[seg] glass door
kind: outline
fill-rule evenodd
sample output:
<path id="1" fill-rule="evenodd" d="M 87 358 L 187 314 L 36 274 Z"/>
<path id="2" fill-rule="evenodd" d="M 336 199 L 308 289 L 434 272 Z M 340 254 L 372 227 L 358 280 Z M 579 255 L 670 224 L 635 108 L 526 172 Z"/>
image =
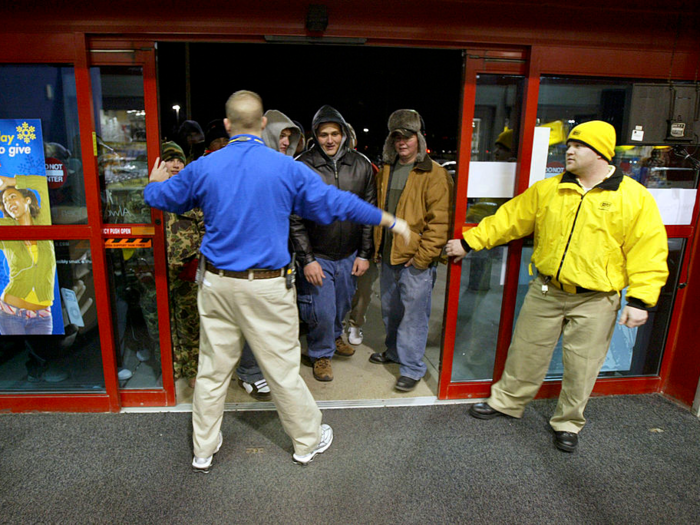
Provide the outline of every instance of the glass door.
<path id="1" fill-rule="evenodd" d="M 90 73 L 92 87 L 96 145 L 105 255 L 107 262 L 109 292 L 113 321 L 113 333 L 118 379 L 123 405 L 157 405 L 174 404 L 170 328 L 161 212 L 150 208 L 144 203 L 143 190 L 148 182 L 149 167 L 160 154 L 155 85 L 155 62 L 153 49 L 129 51 L 126 45 L 123 58 L 121 52 L 109 53 L 104 50 L 92 50 L 93 61 Z"/>
<path id="2" fill-rule="evenodd" d="M 526 61 L 522 52 L 476 49 L 466 51 L 465 80 L 459 157 L 454 167 L 456 173 L 455 228 L 453 237 L 459 237 L 464 229 L 473 227 L 486 217 L 495 213 L 500 206 L 515 195 L 521 167 L 521 158 L 524 98 L 526 90 Z M 450 264 L 450 272 L 439 397 L 480 397 L 487 393 L 503 351 L 504 323 L 509 323 L 507 314 L 509 291 L 515 284 L 512 267 L 519 250 L 516 242 L 510 245 L 471 253 L 461 262 Z"/>

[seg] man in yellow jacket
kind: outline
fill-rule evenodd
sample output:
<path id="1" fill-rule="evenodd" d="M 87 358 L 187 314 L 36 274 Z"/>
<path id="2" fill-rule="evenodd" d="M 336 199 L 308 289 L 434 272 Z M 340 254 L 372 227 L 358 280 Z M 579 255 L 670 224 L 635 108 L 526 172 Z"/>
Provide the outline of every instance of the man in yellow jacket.
<path id="1" fill-rule="evenodd" d="M 384 166 L 377 176 L 377 205 L 409 223 L 411 239 L 409 243 L 394 242 L 396 236 L 388 235 L 376 228 L 374 232 L 375 259 L 381 259 L 380 285 L 382 304 L 382 316 L 386 331 L 386 351 L 372 354 L 369 361 L 378 364 L 400 363 L 400 376 L 395 385 L 396 390 L 407 392 L 412 390 L 427 371 L 423 358 L 427 341 L 432 291 L 436 278 L 436 263 L 449 236 L 452 182 L 451 176 L 428 156 L 422 119 L 416 110 L 403 109 L 393 112 L 388 121 L 389 134 L 385 142 L 383 154 Z"/>
<path id="2" fill-rule="evenodd" d="M 470 414 L 476 418 L 489 419 L 499 416 L 521 417 L 526 404 L 534 398 L 544 379 L 557 341 L 563 334 L 563 374 L 561 394 L 550 424 L 554 432 L 554 444 L 562 451 L 573 452 L 578 444 L 578 434 L 585 423 L 583 412 L 608 350 L 620 305 L 620 291 L 627 286 L 627 303 L 618 322 L 631 328 L 643 325 L 648 319 L 647 309 L 655 305 L 668 275 L 667 262 L 668 247 L 666 233 L 655 200 L 645 188 L 611 165 L 616 139 L 615 129 L 605 121 L 591 121 L 576 126 L 567 137 L 566 173 L 539 182 L 501 207 L 495 215 L 485 218 L 478 226 L 464 233 L 464 238 L 448 241 L 447 254 L 459 261 L 470 250 L 488 249 L 534 233 L 533 263 L 539 275 L 531 283 L 517 321 L 503 375 L 492 387 L 488 401 L 471 406 Z"/>

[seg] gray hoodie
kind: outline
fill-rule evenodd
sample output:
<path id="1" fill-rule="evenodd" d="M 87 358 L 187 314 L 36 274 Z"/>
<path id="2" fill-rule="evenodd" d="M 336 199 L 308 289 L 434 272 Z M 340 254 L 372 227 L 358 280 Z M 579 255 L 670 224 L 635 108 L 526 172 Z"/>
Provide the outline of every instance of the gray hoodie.
<path id="1" fill-rule="evenodd" d="M 286 156 L 294 156 L 301 142 L 301 131 L 288 117 L 279 111 L 275 110 L 268 110 L 264 115 L 267 119 L 267 124 L 262 133 L 262 138 L 265 144 L 276 151 L 279 151 L 279 139 L 281 132 L 285 129 L 291 129 L 290 144 L 286 152 Z"/>

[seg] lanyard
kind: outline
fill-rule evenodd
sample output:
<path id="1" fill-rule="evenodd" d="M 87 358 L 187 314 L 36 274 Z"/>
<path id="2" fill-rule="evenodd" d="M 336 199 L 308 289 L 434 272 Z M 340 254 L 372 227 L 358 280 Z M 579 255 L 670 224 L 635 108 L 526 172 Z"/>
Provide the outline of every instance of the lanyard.
<path id="1" fill-rule="evenodd" d="M 253 141 L 264 145 L 264 142 L 259 138 L 252 136 L 243 135 L 239 135 L 235 137 L 234 137 L 229 140 L 228 144 L 232 144 L 238 142 L 244 142 Z"/>

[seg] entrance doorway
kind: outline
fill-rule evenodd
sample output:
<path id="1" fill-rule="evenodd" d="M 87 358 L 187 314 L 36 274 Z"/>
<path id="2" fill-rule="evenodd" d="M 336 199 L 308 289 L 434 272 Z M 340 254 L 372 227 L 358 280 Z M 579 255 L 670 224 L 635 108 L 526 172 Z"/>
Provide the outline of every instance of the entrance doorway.
<path id="1" fill-rule="evenodd" d="M 271 44 L 232 44 L 170 43 L 158 43 L 157 52 L 161 139 L 180 141 L 186 149 L 187 144 L 177 136 L 185 121 L 195 121 L 204 129 L 212 120 L 224 118 L 224 103 L 233 91 L 248 89 L 261 95 L 266 109 L 277 109 L 303 126 L 307 139 L 312 138 L 311 121 L 316 111 L 323 105 L 331 105 L 354 127 L 358 140 L 357 149 L 377 165 L 381 165 L 381 153 L 387 134 L 387 118 L 394 110 L 404 108 L 416 109 L 425 121 L 426 140 L 431 158 L 440 164 L 455 162 L 459 141 L 463 68 L 462 50 Z M 315 381 L 310 367 L 302 366 L 302 374 L 318 401 L 380 400 L 410 397 L 432 397 L 437 395 L 444 320 L 447 267 L 440 263 L 433 293 L 429 332 L 425 358 L 428 373 L 411 394 L 400 394 L 393 389 L 399 366 L 381 367 L 368 362 L 371 353 L 385 351 L 378 278 L 373 284 L 371 298 L 363 329 L 364 339 L 351 359 L 333 359 L 334 381 L 325 383 Z M 233 382 L 227 400 L 230 404 L 254 401 Z M 184 379 L 176 383 L 178 403 L 191 400 L 191 390 Z"/>

